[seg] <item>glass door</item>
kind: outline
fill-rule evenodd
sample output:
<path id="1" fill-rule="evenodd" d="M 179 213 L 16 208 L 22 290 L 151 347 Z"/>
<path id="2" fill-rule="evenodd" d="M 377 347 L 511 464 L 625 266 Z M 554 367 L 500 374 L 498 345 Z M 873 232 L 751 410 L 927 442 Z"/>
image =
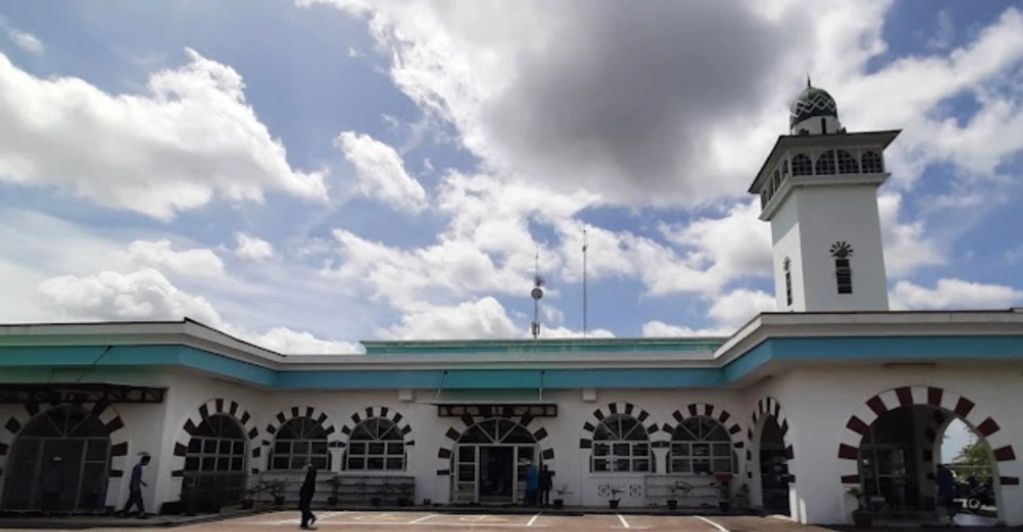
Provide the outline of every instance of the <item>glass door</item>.
<path id="1" fill-rule="evenodd" d="M 455 503 L 467 504 L 476 502 L 477 498 L 478 456 L 479 448 L 475 445 L 456 445 L 455 454 L 454 483 L 454 493 L 452 499 Z"/>

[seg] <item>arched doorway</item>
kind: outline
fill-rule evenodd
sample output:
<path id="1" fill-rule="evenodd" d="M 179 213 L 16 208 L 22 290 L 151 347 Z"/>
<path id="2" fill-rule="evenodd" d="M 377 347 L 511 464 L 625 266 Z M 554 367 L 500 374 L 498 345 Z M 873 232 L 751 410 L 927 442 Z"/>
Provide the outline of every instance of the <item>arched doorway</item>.
<path id="1" fill-rule="evenodd" d="M 926 520 L 935 519 L 942 505 L 937 497 L 936 468 L 942 461 L 942 439 L 937 437 L 956 417 L 930 405 L 909 405 L 890 410 L 881 415 L 869 426 L 860 443 L 858 467 L 862 490 L 873 511 L 887 517 Z M 982 481 L 998 478 L 994 473 L 995 465 L 990 448 L 984 439 L 965 423 L 955 423 L 972 434 L 979 451 L 987 458 L 987 471 Z M 978 473 L 968 466 L 951 467 L 957 483 L 965 485 L 971 474 Z M 992 513 L 998 512 L 993 501 L 986 510 Z M 956 502 L 957 510 L 962 510 L 962 499 Z"/>
<path id="2" fill-rule="evenodd" d="M 762 504 L 765 512 L 772 514 L 790 514 L 790 507 L 788 457 L 784 440 L 784 434 L 776 419 L 773 415 L 768 415 L 763 421 L 759 449 L 759 456 Z"/>
<path id="3" fill-rule="evenodd" d="M 246 475 L 246 437 L 239 422 L 227 415 L 217 414 L 203 419 L 190 438 L 185 456 L 182 487 L 182 500 L 194 495 L 203 500 L 215 500 L 222 504 L 238 503 L 244 494 Z"/>
<path id="4" fill-rule="evenodd" d="M 539 466 L 539 446 L 535 437 L 522 425 L 506 418 L 493 418 L 477 422 L 459 436 L 454 451 L 453 500 L 457 503 L 518 504 L 524 500 L 526 467 L 532 462 Z"/>
<path id="5" fill-rule="evenodd" d="M 888 390 L 872 397 L 863 403 L 846 423 L 846 431 L 839 448 L 841 482 L 848 488 L 856 488 L 864 494 L 859 506 L 866 505 L 873 513 L 891 517 L 924 520 L 934 519 L 937 505 L 935 480 L 937 465 L 941 461 L 940 446 L 935 440 L 942 432 L 944 424 L 954 419 L 961 421 L 976 435 L 989 462 L 998 521 L 1011 522 L 1016 508 L 1005 504 L 1001 492 L 1002 486 L 1017 486 L 1020 478 L 1012 475 L 1018 470 L 1011 432 L 1004 430 L 1001 421 L 989 416 L 981 406 L 968 398 L 941 388 L 920 386 L 906 386 Z"/>
<path id="6" fill-rule="evenodd" d="M 73 405 L 60 405 L 33 418 L 16 437 L 8 465 L 7 480 L 5 484 L 3 507 L 8 510 L 35 510 L 43 508 L 53 511 L 68 512 L 102 511 L 105 505 L 110 457 L 111 440 L 104 424 L 93 414 Z M 56 500 L 44 500 L 43 491 L 59 487 L 59 495 Z M 44 483 L 51 484 L 44 488 Z"/>

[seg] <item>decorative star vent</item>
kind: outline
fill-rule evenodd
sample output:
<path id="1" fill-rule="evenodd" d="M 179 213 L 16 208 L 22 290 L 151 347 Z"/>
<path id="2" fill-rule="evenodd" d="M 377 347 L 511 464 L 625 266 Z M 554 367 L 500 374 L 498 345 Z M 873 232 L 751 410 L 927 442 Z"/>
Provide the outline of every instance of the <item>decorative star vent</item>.
<path id="1" fill-rule="evenodd" d="M 843 259 L 850 257 L 853 253 L 853 249 L 847 242 L 843 241 L 838 241 L 831 246 L 830 251 L 831 255 L 836 258 Z"/>
<path id="2" fill-rule="evenodd" d="M 789 257 L 785 257 L 783 261 L 783 270 L 787 272 L 790 271 L 791 267 L 791 260 Z"/>

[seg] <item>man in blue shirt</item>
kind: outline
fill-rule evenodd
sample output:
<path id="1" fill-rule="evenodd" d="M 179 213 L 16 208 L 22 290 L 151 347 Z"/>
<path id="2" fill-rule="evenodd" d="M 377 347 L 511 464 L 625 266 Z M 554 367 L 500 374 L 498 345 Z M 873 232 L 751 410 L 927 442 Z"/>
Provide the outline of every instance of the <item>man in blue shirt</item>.
<path id="1" fill-rule="evenodd" d="M 138 517 L 143 519 L 147 517 L 141 492 L 141 488 L 148 485 L 142 479 L 143 467 L 147 465 L 150 461 L 150 456 L 144 453 L 138 463 L 133 467 L 130 479 L 129 486 L 130 496 L 122 512 L 126 517 L 133 506 L 137 506 L 138 510 Z"/>
<path id="2" fill-rule="evenodd" d="M 535 506 L 537 503 L 537 492 L 538 494 L 540 475 L 537 466 L 531 461 L 527 467 L 526 476 L 525 506 Z"/>

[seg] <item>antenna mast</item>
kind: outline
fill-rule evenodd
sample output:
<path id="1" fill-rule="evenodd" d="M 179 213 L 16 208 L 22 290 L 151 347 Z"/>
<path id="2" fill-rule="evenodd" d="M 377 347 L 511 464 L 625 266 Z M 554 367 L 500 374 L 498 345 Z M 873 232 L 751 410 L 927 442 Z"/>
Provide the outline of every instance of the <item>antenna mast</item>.
<path id="1" fill-rule="evenodd" d="M 544 285 L 544 281 L 539 272 L 539 248 L 537 247 L 535 258 L 534 286 L 530 293 L 531 296 L 534 301 L 534 319 L 531 325 L 531 332 L 534 339 L 538 339 L 540 333 L 539 304 L 540 300 L 543 296 L 542 286 Z"/>
<path id="2" fill-rule="evenodd" d="M 588 309 L 587 292 L 587 261 L 588 239 L 587 230 L 584 225 L 583 232 L 583 244 L 582 248 L 583 260 L 583 310 L 583 329 L 582 333 L 584 338 L 587 336 L 588 326 L 587 313 Z"/>

